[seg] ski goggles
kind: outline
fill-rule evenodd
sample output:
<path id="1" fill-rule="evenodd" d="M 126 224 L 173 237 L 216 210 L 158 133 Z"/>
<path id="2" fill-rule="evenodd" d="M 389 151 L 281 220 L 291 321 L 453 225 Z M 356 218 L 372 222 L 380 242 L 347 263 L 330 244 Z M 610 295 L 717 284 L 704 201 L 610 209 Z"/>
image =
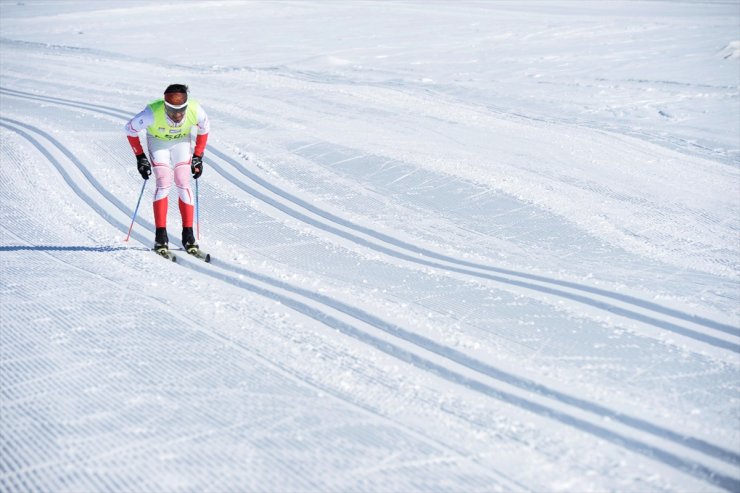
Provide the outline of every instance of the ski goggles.
<path id="1" fill-rule="evenodd" d="M 170 116 L 183 115 L 186 111 L 188 104 L 187 102 L 180 105 L 174 105 L 165 101 L 164 104 L 166 113 Z"/>

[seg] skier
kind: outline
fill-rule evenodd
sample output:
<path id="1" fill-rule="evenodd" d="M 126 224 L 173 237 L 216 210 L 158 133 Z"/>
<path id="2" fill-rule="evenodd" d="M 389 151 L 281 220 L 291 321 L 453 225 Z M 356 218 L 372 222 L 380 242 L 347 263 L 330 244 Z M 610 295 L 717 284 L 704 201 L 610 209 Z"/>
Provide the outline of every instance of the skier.
<path id="1" fill-rule="evenodd" d="M 180 212 L 182 221 L 182 245 L 188 253 L 195 254 L 199 249 L 193 233 L 194 202 L 190 182 L 190 172 L 196 181 L 203 172 L 203 157 L 210 128 L 209 120 L 202 106 L 196 101 L 188 98 L 188 87 L 183 84 L 171 84 L 164 90 L 164 99 L 158 99 L 150 103 L 127 123 L 125 127 L 129 142 L 136 157 L 138 170 L 144 180 L 148 180 L 152 172 L 152 163 L 156 182 L 153 204 L 156 232 L 154 250 L 161 254 L 169 252 L 167 229 L 166 225 L 168 206 L 168 197 L 173 179 L 178 191 Z M 145 128 L 147 132 L 148 159 L 137 134 Z M 194 150 L 191 146 L 191 130 L 193 126 L 198 126 Z"/>

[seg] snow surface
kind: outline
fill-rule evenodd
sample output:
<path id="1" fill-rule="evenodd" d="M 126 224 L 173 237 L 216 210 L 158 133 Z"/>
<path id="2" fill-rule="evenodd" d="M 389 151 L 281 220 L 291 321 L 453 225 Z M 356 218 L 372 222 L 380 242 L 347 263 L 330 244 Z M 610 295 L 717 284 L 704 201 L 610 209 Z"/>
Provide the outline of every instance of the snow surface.
<path id="1" fill-rule="evenodd" d="M 282 491 L 740 491 L 740 4 L 736 1 L 454 1 L 84 2 L 79 1 L 0 1 L 0 491 Z M 153 241 L 150 181 L 129 243 L 123 243 L 142 184 L 122 124 L 172 82 L 187 83 L 212 117 L 212 130 L 199 189 L 202 246 L 215 257 L 211 266 L 180 253 L 176 264 L 147 253 Z M 170 238 L 180 237 L 178 208 L 170 207 Z"/>

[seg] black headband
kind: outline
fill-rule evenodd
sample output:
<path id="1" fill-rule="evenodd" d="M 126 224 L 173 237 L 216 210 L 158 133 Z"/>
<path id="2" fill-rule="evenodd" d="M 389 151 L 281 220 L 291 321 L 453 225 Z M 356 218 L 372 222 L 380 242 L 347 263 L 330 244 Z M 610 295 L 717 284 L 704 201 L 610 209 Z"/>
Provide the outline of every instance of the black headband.
<path id="1" fill-rule="evenodd" d="M 187 94 L 188 92 L 188 86 L 183 84 L 171 84 L 165 89 L 164 94 L 175 93 L 180 93 Z"/>

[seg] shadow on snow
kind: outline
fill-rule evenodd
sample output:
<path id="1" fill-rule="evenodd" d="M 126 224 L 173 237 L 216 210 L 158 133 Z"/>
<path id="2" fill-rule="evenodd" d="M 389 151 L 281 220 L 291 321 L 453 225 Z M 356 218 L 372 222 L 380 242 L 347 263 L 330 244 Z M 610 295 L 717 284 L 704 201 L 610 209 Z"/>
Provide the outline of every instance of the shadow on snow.
<path id="1" fill-rule="evenodd" d="M 143 248 L 120 246 L 94 246 L 72 245 L 0 245 L 0 252 L 15 251 L 56 251 L 109 252 L 125 250 L 146 250 Z"/>

